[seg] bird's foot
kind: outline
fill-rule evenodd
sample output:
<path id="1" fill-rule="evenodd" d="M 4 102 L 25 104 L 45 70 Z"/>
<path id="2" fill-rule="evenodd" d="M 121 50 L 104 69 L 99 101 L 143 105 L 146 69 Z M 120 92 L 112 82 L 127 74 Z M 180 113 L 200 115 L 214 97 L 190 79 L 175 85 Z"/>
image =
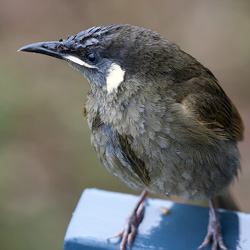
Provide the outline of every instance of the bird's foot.
<path id="1" fill-rule="evenodd" d="M 120 250 L 125 250 L 126 248 L 126 244 L 128 243 L 130 250 L 132 245 L 132 244 L 136 236 L 139 225 L 142 220 L 144 212 L 145 206 L 144 207 L 145 200 L 147 193 L 147 191 L 143 191 L 141 194 L 140 198 L 134 209 L 131 214 L 126 220 L 123 231 L 120 233 L 110 238 L 114 238 L 121 237 L 120 248 Z"/>
<path id="2" fill-rule="evenodd" d="M 223 241 L 223 238 L 221 232 L 221 226 L 219 221 L 216 215 L 216 213 L 214 205 L 211 199 L 209 201 L 210 210 L 209 215 L 209 222 L 208 227 L 207 234 L 203 242 L 198 248 L 199 249 L 200 249 L 206 246 L 211 242 L 212 242 L 212 250 L 217 250 L 218 248 L 219 247 L 224 250 L 228 250 Z"/>

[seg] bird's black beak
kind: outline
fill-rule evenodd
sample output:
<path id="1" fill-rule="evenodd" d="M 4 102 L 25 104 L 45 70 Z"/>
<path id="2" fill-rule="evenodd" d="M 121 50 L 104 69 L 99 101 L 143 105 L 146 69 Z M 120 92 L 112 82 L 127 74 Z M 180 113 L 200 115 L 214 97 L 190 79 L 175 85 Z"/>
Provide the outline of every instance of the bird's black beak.
<path id="1" fill-rule="evenodd" d="M 44 42 L 36 43 L 28 45 L 21 47 L 18 51 L 32 52 L 35 53 L 43 54 L 57 58 L 62 59 L 64 59 L 69 53 L 69 49 L 63 42 L 59 42 L 54 41 L 50 42 Z"/>

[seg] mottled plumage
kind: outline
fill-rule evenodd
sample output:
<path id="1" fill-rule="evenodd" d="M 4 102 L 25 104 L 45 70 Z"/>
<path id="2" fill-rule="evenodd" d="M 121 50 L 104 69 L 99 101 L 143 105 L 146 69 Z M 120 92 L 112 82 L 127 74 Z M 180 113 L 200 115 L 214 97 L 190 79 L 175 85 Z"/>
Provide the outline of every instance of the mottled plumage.
<path id="1" fill-rule="evenodd" d="M 243 125 L 240 117 L 235 107 L 219 85 L 217 80 L 211 72 L 191 56 L 184 52 L 174 43 L 163 38 L 157 33 L 150 30 L 129 25 L 114 25 L 106 27 L 94 27 L 69 38 L 58 42 L 39 43 L 25 46 L 21 50 L 45 54 L 65 60 L 85 75 L 91 85 L 84 108 L 84 113 L 92 132 L 91 139 L 100 160 L 107 169 L 134 189 L 143 189 L 151 192 L 172 195 L 179 195 L 187 199 L 210 199 L 215 197 L 225 190 L 235 177 L 240 166 L 237 141 L 243 139 Z M 219 221 L 211 217 L 209 223 L 210 227 L 217 226 L 214 231 L 209 229 L 207 237 L 201 247 L 207 244 L 212 236 L 214 241 L 213 249 L 217 249 L 217 244 L 226 250 L 221 238 Z M 121 249 L 125 248 L 126 239 L 121 245 Z M 210 207 L 213 212 L 213 205 L 210 201 Z"/>
<path id="2" fill-rule="evenodd" d="M 216 196 L 226 187 L 237 174 L 237 170 L 240 165 L 236 141 L 242 138 L 242 124 L 239 114 L 210 71 L 204 67 L 193 58 L 181 50 L 174 44 L 162 38 L 148 30 L 130 26 L 123 26 L 114 33 L 114 44 L 110 49 L 105 47 L 105 52 L 103 56 L 120 64 L 126 73 L 124 82 L 113 93 L 106 95 L 104 91 L 93 83 L 87 98 L 86 106 L 88 120 L 92 133 L 92 141 L 100 159 L 107 169 L 134 188 L 144 188 L 151 192 L 173 195 L 181 195 L 188 199 L 204 199 Z M 130 39 L 128 49 L 124 37 Z M 125 45 L 120 45 L 120 35 Z M 133 162 L 141 162 L 135 168 Z M 97 118 L 99 126 L 92 127 L 96 122 Z M 137 44 L 145 42 L 143 47 Z M 131 39 L 130 34 L 136 34 Z M 136 29 L 137 33 L 132 31 Z"/>

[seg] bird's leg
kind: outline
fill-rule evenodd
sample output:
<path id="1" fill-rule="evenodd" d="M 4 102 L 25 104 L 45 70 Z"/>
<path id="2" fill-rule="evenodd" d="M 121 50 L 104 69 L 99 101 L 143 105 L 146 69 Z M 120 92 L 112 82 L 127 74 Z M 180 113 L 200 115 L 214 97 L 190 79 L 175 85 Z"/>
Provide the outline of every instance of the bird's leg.
<path id="1" fill-rule="evenodd" d="M 212 250 L 217 250 L 219 246 L 222 249 L 227 250 L 227 248 L 224 244 L 223 239 L 221 232 L 221 226 L 216 213 L 214 202 L 212 199 L 209 199 L 209 220 L 207 234 L 203 242 L 198 248 L 199 249 L 200 249 L 209 244 L 210 241 L 212 241 Z"/>
<path id="2" fill-rule="evenodd" d="M 123 231 L 114 237 L 121 237 L 120 250 L 125 250 L 126 248 L 126 243 L 128 243 L 130 248 L 131 248 L 133 241 L 136 236 L 139 225 L 142 220 L 145 206 L 144 205 L 147 192 L 146 190 L 145 190 L 141 193 L 140 198 L 136 205 L 131 214 L 126 220 Z"/>

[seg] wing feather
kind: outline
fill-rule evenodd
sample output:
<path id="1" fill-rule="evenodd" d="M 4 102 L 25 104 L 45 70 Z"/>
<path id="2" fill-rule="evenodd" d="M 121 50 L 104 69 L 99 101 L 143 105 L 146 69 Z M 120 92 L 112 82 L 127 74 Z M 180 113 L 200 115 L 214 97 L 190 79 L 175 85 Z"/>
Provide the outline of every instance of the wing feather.
<path id="1" fill-rule="evenodd" d="M 190 85 L 187 92 L 183 95 L 179 101 L 187 109 L 193 112 L 196 116 L 199 122 L 203 125 L 208 129 L 212 131 L 216 134 L 221 136 L 227 139 L 238 140 L 243 140 L 243 132 L 244 128 L 242 120 L 235 106 L 227 96 L 214 77 L 198 77 L 196 78 L 192 78 L 183 84 Z"/>

